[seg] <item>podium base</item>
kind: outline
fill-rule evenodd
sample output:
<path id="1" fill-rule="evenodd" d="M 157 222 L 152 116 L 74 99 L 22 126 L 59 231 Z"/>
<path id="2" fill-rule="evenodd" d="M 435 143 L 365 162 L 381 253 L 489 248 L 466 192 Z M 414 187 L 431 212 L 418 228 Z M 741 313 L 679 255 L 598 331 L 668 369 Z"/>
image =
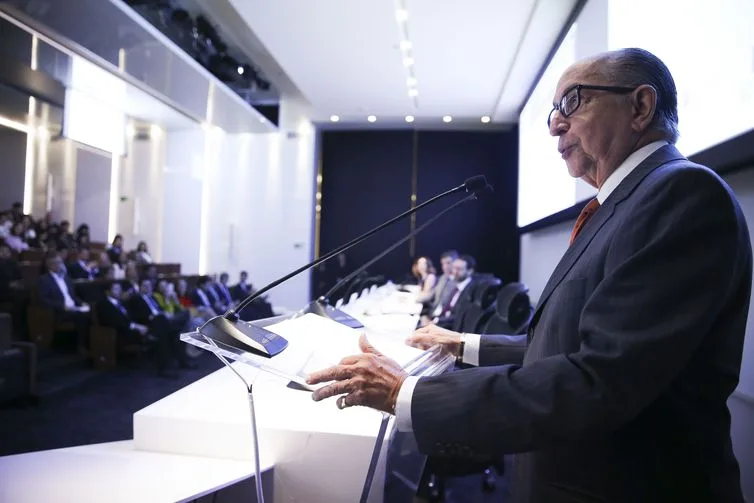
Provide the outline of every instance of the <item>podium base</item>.
<path id="1" fill-rule="evenodd" d="M 344 312 L 329 305 L 322 299 L 317 299 L 309 304 L 301 311 L 301 315 L 309 313 L 324 317 L 351 328 L 363 328 L 364 326 L 360 321 Z"/>
<path id="2" fill-rule="evenodd" d="M 205 337 L 214 341 L 219 344 L 266 357 L 272 357 L 283 351 L 288 346 L 288 341 L 282 337 L 260 326 L 239 320 L 231 321 L 221 315 L 206 322 L 198 331 Z"/>

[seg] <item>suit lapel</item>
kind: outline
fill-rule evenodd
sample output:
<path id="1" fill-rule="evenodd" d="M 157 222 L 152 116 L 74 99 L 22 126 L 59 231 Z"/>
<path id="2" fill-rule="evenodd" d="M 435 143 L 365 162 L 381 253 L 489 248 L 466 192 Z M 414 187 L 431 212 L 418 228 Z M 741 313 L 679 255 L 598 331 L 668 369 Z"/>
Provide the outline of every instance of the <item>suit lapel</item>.
<path id="1" fill-rule="evenodd" d="M 673 160 L 685 159 L 673 145 L 666 145 L 653 153 L 633 170 L 614 190 L 583 228 L 574 242 L 566 251 L 547 283 L 541 295 L 531 323 L 532 331 L 536 324 L 546 303 L 550 296 L 585 251 L 590 243 L 599 231 L 613 215 L 617 206 L 630 195 L 646 176 L 655 169 Z"/>

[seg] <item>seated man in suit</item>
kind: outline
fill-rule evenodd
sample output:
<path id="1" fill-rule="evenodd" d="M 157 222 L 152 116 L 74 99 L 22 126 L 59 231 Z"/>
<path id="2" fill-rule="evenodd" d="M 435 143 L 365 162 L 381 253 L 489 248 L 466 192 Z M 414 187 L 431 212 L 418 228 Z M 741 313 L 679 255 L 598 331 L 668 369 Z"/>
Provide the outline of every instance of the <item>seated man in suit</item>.
<path id="1" fill-rule="evenodd" d="M 340 365 L 310 375 L 309 383 L 337 381 L 313 392 L 315 401 L 339 394 L 338 406 L 365 405 L 396 415 L 397 429 L 412 433 L 420 450 L 430 455 L 470 457 L 482 454 L 516 453 L 512 486 L 515 501 L 534 503 L 597 502 L 625 503 L 654 502 L 743 503 L 739 469 L 732 447 L 727 400 L 738 384 L 752 283 L 752 252 L 746 220 L 731 189 L 716 173 L 685 158 L 673 145 L 678 137 L 677 92 L 670 72 L 658 57 L 642 49 L 624 49 L 598 55 L 568 67 L 555 89 L 548 125 L 569 172 L 597 189 L 597 196 L 584 207 L 571 232 L 570 244 L 540 296 L 528 333 L 523 336 L 477 336 L 452 333 L 432 326 L 419 330 L 408 342 L 421 348 L 441 344 L 464 363 L 481 366 L 432 377 L 410 377 L 393 361 L 380 354 L 362 337 L 362 354 L 345 358 Z"/>
<path id="2" fill-rule="evenodd" d="M 56 322 L 73 322 L 77 335 L 77 346 L 80 353 L 87 354 L 89 328 L 91 324 L 90 307 L 77 296 L 72 283 L 66 274 L 66 269 L 62 259 L 57 253 L 52 253 L 46 260 L 47 273 L 40 276 L 38 290 L 40 305 L 54 310 Z"/>
<path id="3" fill-rule="evenodd" d="M 476 263 L 474 258 L 468 255 L 461 255 L 452 262 L 452 275 L 454 287 L 447 293 L 443 304 L 438 304 L 434 309 L 432 313 L 434 317 L 433 322 L 444 327 L 452 327 L 456 319 L 461 313 L 458 312 L 458 307 L 467 305 L 470 301 L 470 297 L 473 290 L 472 285 L 474 278 Z"/>
<path id="4" fill-rule="evenodd" d="M 428 324 L 429 320 L 428 315 L 434 311 L 438 306 L 445 305 L 454 292 L 455 282 L 453 276 L 453 263 L 458 257 L 458 252 L 454 250 L 450 250 L 443 253 L 440 260 L 442 274 L 439 278 L 434 288 L 429 293 L 418 295 L 417 302 L 423 303 L 425 307 L 422 312 L 422 315 Z"/>
<path id="5" fill-rule="evenodd" d="M 90 253 L 88 249 L 80 248 L 76 253 L 76 260 L 67 265 L 67 272 L 69 277 L 74 280 L 94 280 L 97 276 L 99 272 L 95 264 L 90 261 Z"/>
<path id="6" fill-rule="evenodd" d="M 220 274 L 218 283 L 217 281 L 214 286 L 217 293 L 220 298 L 220 302 L 227 308 L 225 309 L 232 307 L 234 304 L 234 300 L 232 296 L 231 292 L 227 285 L 229 279 L 229 275 L 224 272 Z"/>
<path id="7" fill-rule="evenodd" d="M 131 296 L 129 300 L 129 310 L 133 320 L 140 324 L 148 326 L 150 331 L 158 340 L 157 348 L 158 364 L 158 369 L 161 376 L 170 377 L 174 376 L 169 369 L 171 360 L 175 357 L 180 368 L 188 369 L 194 366 L 187 361 L 185 349 L 179 338 L 180 333 L 186 330 L 189 322 L 189 314 L 185 311 L 171 315 L 162 310 L 153 295 L 152 283 L 148 278 L 141 281 L 139 293 Z"/>
<path id="8" fill-rule="evenodd" d="M 248 275 L 247 271 L 241 271 L 240 273 L 239 282 L 231 288 L 232 299 L 237 302 L 242 300 L 252 293 L 252 285 L 248 283 Z"/>
<path id="9" fill-rule="evenodd" d="M 216 300 L 216 295 L 211 288 L 211 279 L 207 276 L 201 276 L 197 281 L 197 288 L 191 293 L 191 298 L 193 305 L 212 316 L 216 316 L 223 313 L 222 307 Z"/>
<path id="10" fill-rule="evenodd" d="M 122 288 L 120 282 L 113 282 L 106 287 L 105 298 L 99 301 L 96 306 L 98 322 L 102 325 L 116 330 L 117 334 L 117 341 L 118 345 L 141 341 L 148 332 L 148 327 L 133 321 L 122 301 Z"/>

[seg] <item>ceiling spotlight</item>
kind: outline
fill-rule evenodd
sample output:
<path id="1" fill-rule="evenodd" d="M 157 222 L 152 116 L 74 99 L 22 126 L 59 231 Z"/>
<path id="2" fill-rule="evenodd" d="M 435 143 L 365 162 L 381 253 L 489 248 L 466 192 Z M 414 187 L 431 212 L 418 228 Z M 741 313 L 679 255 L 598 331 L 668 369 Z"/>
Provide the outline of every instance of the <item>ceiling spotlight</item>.
<path id="1" fill-rule="evenodd" d="M 243 66 L 238 66 L 237 71 L 239 75 L 243 75 L 244 74 L 244 70 Z"/>
<path id="2" fill-rule="evenodd" d="M 410 89 L 409 88 L 408 94 L 410 97 L 414 97 L 418 95 L 418 90 L 414 88 Z"/>
<path id="3" fill-rule="evenodd" d="M 338 115 L 331 115 L 330 117 L 330 121 L 333 122 L 338 122 L 340 118 L 339 117 Z"/>
<path id="4" fill-rule="evenodd" d="M 481 117 L 481 122 L 487 124 L 485 123 L 489 123 L 491 119 L 490 117 L 485 115 Z"/>
<path id="5" fill-rule="evenodd" d="M 407 80 L 407 84 L 409 87 L 413 87 L 416 86 L 417 82 L 417 79 L 414 77 L 408 77 Z"/>
<path id="6" fill-rule="evenodd" d="M 450 115 L 446 115 L 441 119 L 446 123 L 450 123 L 452 121 L 452 117 Z"/>
<path id="7" fill-rule="evenodd" d="M 377 118 L 375 117 L 377 116 L 371 115 L 366 119 L 371 123 L 372 123 L 376 122 Z"/>
<path id="8" fill-rule="evenodd" d="M 407 21 L 408 17 L 408 13 L 406 9 L 398 9 L 396 12 L 396 18 L 399 22 L 403 22 Z"/>
<path id="9" fill-rule="evenodd" d="M 405 121 L 408 123 L 413 123 L 415 119 L 414 116 L 410 115 L 408 115 L 405 117 Z"/>
<path id="10" fill-rule="evenodd" d="M 407 50 L 411 49 L 412 45 L 413 44 L 409 41 L 407 40 L 403 40 L 400 42 L 400 46 L 401 50 Z"/>
<path id="11" fill-rule="evenodd" d="M 414 59 L 411 57 L 405 57 L 403 60 L 403 62 L 404 66 L 408 67 L 413 65 L 414 63 Z"/>

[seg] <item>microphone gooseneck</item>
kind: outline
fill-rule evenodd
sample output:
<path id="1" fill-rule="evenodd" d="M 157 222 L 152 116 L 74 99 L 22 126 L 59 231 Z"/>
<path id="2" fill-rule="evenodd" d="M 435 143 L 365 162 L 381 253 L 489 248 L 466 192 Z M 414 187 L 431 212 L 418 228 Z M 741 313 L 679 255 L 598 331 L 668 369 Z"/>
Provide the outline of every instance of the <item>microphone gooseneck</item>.
<path id="1" fill-rule="evenodd" d="M 223 316 L 226 320 L 238 321 L 240 312 L 252 302 L 267 292 L 291 278 L 328 260 L 338 254 L 367 239 L 378 232 L 394 223 L 403 219 L 423 208 L 443 198 L 459 192 L 464 192 L 475 194 L 485 189 L 488 185 L 483 175 L 478 175 L 466 179 L 463 184 L 441 193 L 385 222 L 309 263 L 304 265 L 280 278 L 268 284 L 244 299 L 234 308 L 229 309 Z"/>
<path id="2" fill-rule="evenodd" d="M 462 204 L 468 201 L 477 199 L 479 194 L 483 191 L 479 190 L 470 194 L 441 211 L 426 222 L 414 230 L 382 252 L 367 262 L 339 281 L 318 300 L 328 303 L 330 296 L 343 286 L 365 271 L 372 265 L 418 234 L 445 214 Z M 484 188 L 491 187 L 486 185 Z"/>

